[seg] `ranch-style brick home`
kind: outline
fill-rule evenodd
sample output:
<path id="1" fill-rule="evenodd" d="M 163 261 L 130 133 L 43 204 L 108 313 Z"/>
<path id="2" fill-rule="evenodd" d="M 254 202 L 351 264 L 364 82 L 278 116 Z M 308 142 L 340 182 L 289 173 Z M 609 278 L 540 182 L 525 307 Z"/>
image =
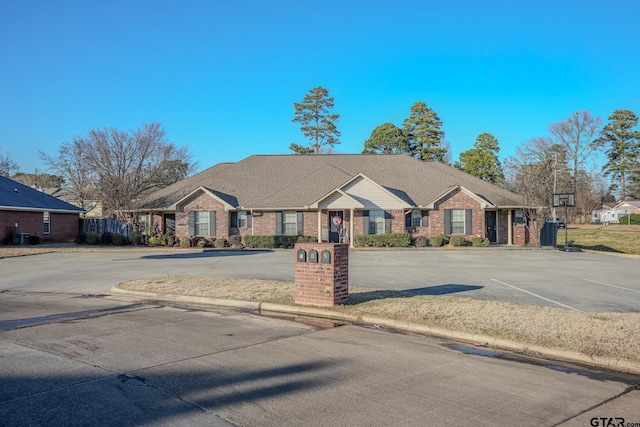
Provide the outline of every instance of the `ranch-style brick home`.
<path id="1" fill-rule="evenodd" d="M 234 235 L 301 235 L 318 237 L 318 241 L 355 243 L 351 236 L 366 234 L 401 233 L 408 232 L 415 236 L 461 235 L 468 239 L 479 236 L 488 238 L 493 243 L 523 245 L 534 241 L 525 226 L 524 203 L 520 196 L 439 162 L 427 162 L 403 155 L 254 155 L 235 163 L 221 163 L 154 193 L 141 200 L 137 214 L 138 221 L 145 223 L 150 234 L 174 233 L 177 237 L 198 236 L 225 238 Z"/>
<path id="2" fill-rule="evenodd" d="M 29 236 L 31 241 L 50 242 L 72 242 L 76 240 L 79 231 L 80 215 L 85 210 L 38 190 L 24 185 L 8 178 L 0 176 L 0 243 L 13 243 L 16 236 Z M 29 242 L 15 241 L 21 244 Z"/>

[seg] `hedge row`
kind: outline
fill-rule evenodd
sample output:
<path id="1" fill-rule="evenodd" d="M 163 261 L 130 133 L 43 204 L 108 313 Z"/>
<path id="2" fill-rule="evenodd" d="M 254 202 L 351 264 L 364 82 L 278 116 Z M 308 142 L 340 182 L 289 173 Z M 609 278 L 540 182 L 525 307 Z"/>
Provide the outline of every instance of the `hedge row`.
<path id="1" fill-rule="evenodd" d="M 283 235 L 279 236 L 243 236 L 244 243 L 244 247 L 249 248 L 293 248 L 296 243 L 317 242 L 317 237 L 309 236 L 296 236 Z"/>
<path id="2" fill-rule="evenodd" d="M 357 235 L 355 243 L 356 247 L 408 247 L 412 244 L 410 235 L 407 233 L 393 233 L 391 234 L 385 234 Z"/>

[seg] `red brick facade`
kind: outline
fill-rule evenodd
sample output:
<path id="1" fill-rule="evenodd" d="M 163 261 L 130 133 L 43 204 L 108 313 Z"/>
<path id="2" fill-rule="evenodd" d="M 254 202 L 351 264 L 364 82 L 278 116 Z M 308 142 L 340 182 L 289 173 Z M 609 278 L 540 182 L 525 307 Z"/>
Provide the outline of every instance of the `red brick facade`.
<path id="1" fill-rule="evenodd" d="M 407 227 L 405 210 L 400 209 L 388 210 L 391 234 L 409 232 L 412 236 L 421 235 L 428 237 L 447 234 L 445 228 L 445 209 L 458 209 L 465 210 L 465 227 L 467 227 L 466 211 L 471 209 L 471 229 L 465 229 L 465 234 L 459 234 L 469 240 L 474 237 L 486 237 L 485 210 L 480 201 L 459 188 L 453 191 L 434 204 L 434 209 L 428 210 L 427 223 L 420 227 Z M 223 204 L 209 195 L 202 192 L 179 204 L 176 214 L 176 236 L 181 237 L 189 235 L 188 211 L 216 211 L 216 238 L 227 238 L 231 235 L 257 235 L 269 236 L 282 234 L 282 230 L 276 230 L 276 211 L 254 211 L 252 217 L 252 227 L 240 228 L 230 228 L 231 212 L 226 211 Z M 303 211 L 302 230 L 298 230 L 299 235 L 318 237 L 318 215 L 321 215 L 320 230 L 329 229 L 329 210 L 315 211 Z M 496 243 L 508 244 L 509 229 L 512 225 L 509 222 L 508 210 L 497 210 Z M 353 236 L 368 234 L 369 218 L 363 216 L 363 210 L 354 211 Z M 518 226 L 513 227 L 513 244 L 523 245 L 531 242 L 532 238 L 529 232 L 518 231 Z M 342 228 L 350 232 L 350 210 L 338 210 L 343 212 Z M 161 229 L 162 215 L 154 215 L 154 224 Z"/>
<path id="2" fill-rule="evenodd" d="M 464 237 L 468 239 L 479 236 L 485 237 L 485 223 L 484 210 L 476 199 L 461 190 L 454 190 L 435 204 L 435 209 L 429 212 L 429 222 L 430 234 L 434 236 L 447 234 L 444 229 L 445 223 L 444 214 L 445 216 L 445 209 L 472 209 L 472 225 L 471 230 L 465 230 Z"/>
<path id="3" fill-rule="evenodd" d="M 40 238 L 40 242 L 44 243 L 49 242 L 72 242 L 76 241 L 79 231 L 80 218 L 78 213 L 50 213 L 50 234 L 44 234 L 44 216 L 43 212 L 5 211 L 0 211 L 0 224 L 6 224 L 4 228 L 0 230 L 0 242 L 13 243 L 10 240 L 15 233 L 27 233 L 31 236 L 36 236 Z M 17 222 L 19 228 L 14 228 Z"/>
<path id="4" fill-rule="evenodd" d="M 225 238 L 229 238 L 229 217 L 228 212 L 225 212 L 224 205 L 220 202 L 202 191 L 201 193 L 196 194 L 177 206 L 176 215 L 176 236 L 189 236 L 188 212 L 193 211 L 216 211 L 216 226 L 215 234 L 211 233 L 208 237 Z"/>
<path id="5" fill-rule="evenodd" d="M 295 304 L 318 306 L 331 306 L 346 303 L 348 299 L 349 291 L 348 263 L 349 249 L 347 244 L 315 243 L 300 243 L 295 245 L 294 251 L 295 261 Z M 323 251 L 328 251 L 330 258 L 328 263 L 323 262 L 322 255 Z M 317 255 L 317 260 L 311 260 L 311 251 L 315 251 Z M 301 260 L 298 257 L 299 251 L 303 251 Z"/>

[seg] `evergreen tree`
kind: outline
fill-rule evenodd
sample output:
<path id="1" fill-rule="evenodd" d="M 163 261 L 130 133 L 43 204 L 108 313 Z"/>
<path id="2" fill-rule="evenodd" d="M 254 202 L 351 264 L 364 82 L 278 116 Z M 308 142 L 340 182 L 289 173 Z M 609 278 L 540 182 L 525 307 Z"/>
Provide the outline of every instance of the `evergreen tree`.
<path id="1" fill-rule="evenodd" d="M 373 130 L 369 139 L 365 141 L 364 146 L 363 154 L 410 154 L 408 143 L 401 129 L 391 123 L 384 123 Z"/>
<path id="2" fill-rule="evenodd" d="M 460 160 L 454 164 L 454 167 L 488 182 L 495 184 L 502 184 L 504 181 L 504 175 L 501 163 L 497 155 L 499 151 L 498 141 L 494 136 L 488 133 L 483 133 L 477 137 L 474 148 L 461 153 L 459 157 Z"/>
<path id="3" fill-rule="evenodd" d="M 442 145 L 442 141 L 444 137 L 444 131 L 441 130 L 442 122 L 436 113 L 423 102 L 417 102 L 410 108 L 410 116 L 404 120 L 403 127 L 404 133 L 409 145 L 409 149 L 412 154 L 422 160 L 436 160 L 444 163 L 447 151 Z"/>
<path id="4" fill-rule="evenodd" d="M 638 161 L 640 154 L 640 131 L 632 129 L 638 124 L 638 118 L 631 110 L 617 110 L 608 118 L 609 122 L 603 129 L 599 141 L 605 145 L 608 161 L 603 167 L 604 172 L 615 179 L 619 179 L 620 184 L 621 200 L 625 200 L 627 194 L 627 185 L 626 178 L 633 178 L 637 177 L 636 169 L 638 165 Z"/>
<path id="5" fill-rule="evenodd" d="M 329 113 L 330 109 L 334 108 L 334 98 L 329 96 L 328 90 L 320 86 L 318 86 L 305 95 L 301 103 L 294 103 L 295 112 L 292 121 L 300 123 L 300 128 L 306 138 L 310 140 L 309 148 L 293 143 L 288 147 L 293 151 L 299 154 L 320 153 L 320 147 L 327 145 L 331 147 L 340 143 L 338 139 L 340 133 L 337 129 L 335 123 L 339 118 L 339 114 Z"/>

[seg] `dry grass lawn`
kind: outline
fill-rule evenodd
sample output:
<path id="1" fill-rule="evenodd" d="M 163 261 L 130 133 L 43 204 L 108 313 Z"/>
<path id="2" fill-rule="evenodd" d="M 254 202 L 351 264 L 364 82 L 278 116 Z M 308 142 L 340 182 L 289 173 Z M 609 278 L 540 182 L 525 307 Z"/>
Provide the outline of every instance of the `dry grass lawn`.
<path id="1" fill-rule="evenodd" d="M 532 345 L 553 349 L 575 351 L 590 357 L 598 357 L 629 361 L 640 364 L 640 313 L 590 313 L 573 311 L 557 308 L 444 296 L 414 296 L 398 291 L 383 291 L 361 288 L 351 288 L 349 303 L 334 310 L 358 316 L 367 315 L 422 325 L 435 326 L 463 332 L 475 333 L 512 340 L 523 344 L 523 348 Z M 164 277 L 145 280 L 129 281 L 118 286 L 123 289 L 159 293 L 200 296 L 214 298 L 276 303 L 293 305 L 293 282 L 270 281 L 205 277 Z"/>

